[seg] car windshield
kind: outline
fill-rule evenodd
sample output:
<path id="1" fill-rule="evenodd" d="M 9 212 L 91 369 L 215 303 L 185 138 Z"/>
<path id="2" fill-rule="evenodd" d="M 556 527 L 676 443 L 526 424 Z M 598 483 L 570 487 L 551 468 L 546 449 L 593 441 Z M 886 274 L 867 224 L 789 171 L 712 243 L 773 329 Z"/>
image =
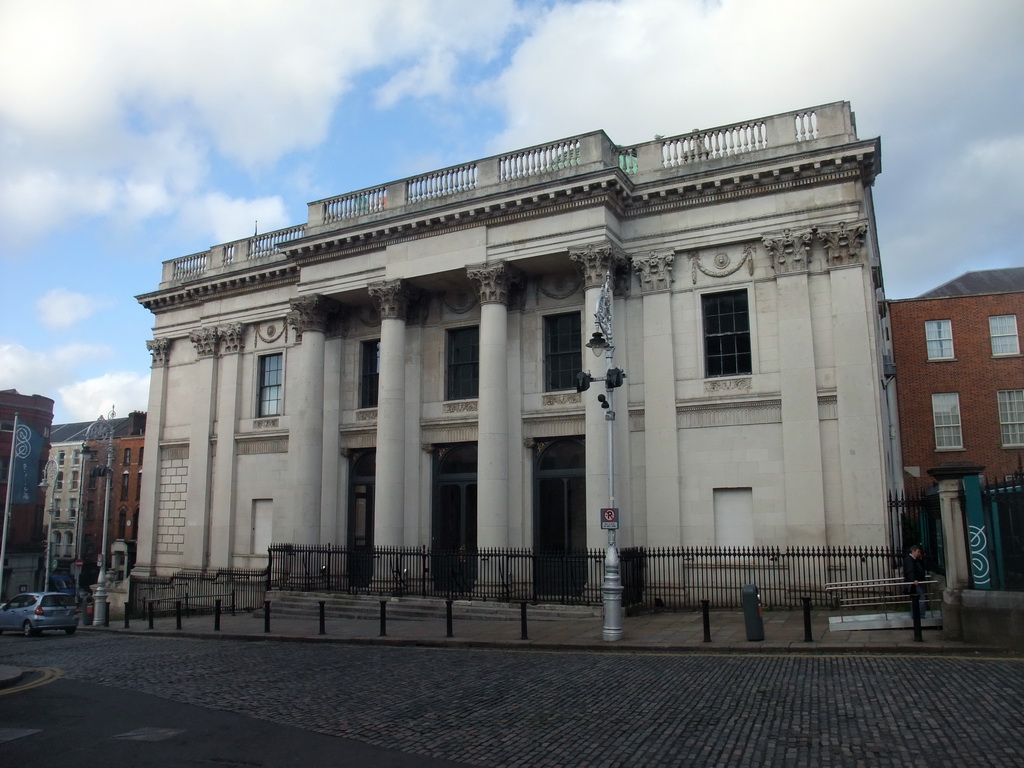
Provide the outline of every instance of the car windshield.
<path id="1" fill-rule="evenodd" d="M 52 594 L 50 595 L 45 595 L 42 600 L 42 606 L 47 607 L 72 607 L 76 604 L 73 596 L 60 594 Z"/>

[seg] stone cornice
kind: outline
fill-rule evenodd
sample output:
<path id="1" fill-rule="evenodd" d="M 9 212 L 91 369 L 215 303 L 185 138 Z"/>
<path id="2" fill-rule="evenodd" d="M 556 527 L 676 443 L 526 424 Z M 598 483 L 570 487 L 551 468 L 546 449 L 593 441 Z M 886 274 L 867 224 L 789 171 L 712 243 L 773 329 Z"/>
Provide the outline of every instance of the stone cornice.
<path id="1" fill-rule="evenodd" d="M 299 269 L 295 264 L 279 263 L 272 267 L 250 272 L 236 272 L 207 283 L 193 282 L 189 284 L 136 296 L 136 300 L 143 306 L 155 314 L 175 309 L 200 305 L 211 298 L 224 298 L 264 290 L 268 288 L 298 283 L 299 279 Z"/>

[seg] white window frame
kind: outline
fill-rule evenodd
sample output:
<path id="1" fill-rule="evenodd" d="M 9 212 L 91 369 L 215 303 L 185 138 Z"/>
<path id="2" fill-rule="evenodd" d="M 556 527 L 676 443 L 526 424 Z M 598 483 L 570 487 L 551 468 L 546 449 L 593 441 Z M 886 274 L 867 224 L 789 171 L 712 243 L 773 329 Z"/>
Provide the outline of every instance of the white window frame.
<path id="1" fill-rule="evenodd" d="M 925 321 L 925 331 L 927 354 L 927 360 L 949 360 L 954 358 L 955 353 L 953 341 L 951 320 L 947 319 Z M 944 354 L 947 341 L 948 343 L 948 354 Z"/>
<path id="2" fill-rule="evenodd" d="M 1017 447 L 1024 446 L 1024 390 L 1019 389 L 1015 390 L 997 390 L 997 398 L 1001 437 L 1001 443 L 1003 447 Z"/>
<path id="3" fill-rule="evenodd" d="M 936 393 L 932 395 L 932 408 L 936 451 L 963 449 L 963 438 L 960 412 L 959 395 L 955 393 Z"/>
<path id="4" fill-rule="evenodd" d="M 1020 355 L 1016 315 L 1010 315 L 989 316 L 989 320 L 992 355 L 997 356 Z"/>
<path id="5" fill-rule="evenodd" d="M 256 356 L 256 370 L 255 379 L 256 383 L 254 409 L 255 418 L 271 418 L 283 415 L 284 409 L 285 361 L 283 350 Z M 265 387 L 263 379 L 264 367 L 263 361 L 274 356 L 278 356 L 281 362 L 280 371 L 280 383 L 272 386 L 279 387 L 279 395 L 276 400 L 277 404 L 276 412 L 272 413 L 268 412 L 264 413 L 262 409 L 262 398 Z"/>

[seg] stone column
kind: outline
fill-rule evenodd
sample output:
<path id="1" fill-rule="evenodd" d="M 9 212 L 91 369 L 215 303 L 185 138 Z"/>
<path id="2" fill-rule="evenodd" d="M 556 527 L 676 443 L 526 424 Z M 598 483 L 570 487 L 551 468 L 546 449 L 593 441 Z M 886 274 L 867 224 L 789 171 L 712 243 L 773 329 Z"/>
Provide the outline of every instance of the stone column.
<path id="1" fill-rule="evenodd" d="M 288 465 L 291 482 L 289 498 L 281 500 L 284 508 L 292 510 L 289 543 L 300 544 L 320 544 L 322 475 L 323 467 L 324 359 L 326 326 L 331 316 L 337 312 L 338 303 L 319 295 L 309 295 L 293 300 L 287 320 L 295 331 L 298 343 L 286 363 L 285 411 L 288 417 L 289 431 Z"/>
<path id="2" fill-rule="evenodd" d="M 984 467 L 966 462 L 950 462 L 927 471 L 939 483 L 939 498 L 945 560 L 945 578 L 946 586 L 943 592 L 943 637 L 952 640 L 962 640 L 964 636 L 962 593 L 970 587 L 970 549 L 967 539 L 966 512 L 960 504 L 960 484 L 966 476 L 982 474 Z"/>
<path id="3" fill-rule="evenodd" d="M 643 296 L 644 426 L 647 542 L 674 546 L 682 544 L 681 520 L 679 442 L 680 432 L 677 425 L 676 404 L 676 373 L 671 305 L 671 293 L 673 254 L 652 253 L 647 256 L 634 256 L 632 261 Z M 624 413 L 624 403 L 617 408 Z"/>
<path id="4" fill-rule="evenodd" d="M 147 341 L 147 348 L 152 356 L 152 366 L 147 413 L 147 424 L 142 482 L 140 494 L 140 510 L 145 510 L 145 514 L 140 514 L 137 536 L 137 563 L 132 572 L 141 577 L 155 576 L 156 572 L 156 550 L 158 519 L 160 506 L 160 441 L 165 409 L 169 354 L 171 346 L 170 339 L 163 338 Z M 78 512 L 84 516 L 84 509 Z M 80 481 L 86 483 L 84 476 Z"/>
<path id="5" fill-rule="evenodd" d="M 217 568 L 231 567 L 236 517 L 235 450 L 234 437 L 238 418 L 240 369 L 244 344 L 244 324 L 236 323 L 217 328 L 220 338 L 220 371 L 216 399 L 216 454 L 213 458 L 209 567 Z"/>
<path id="6" fill-rule="evenodd" d="M 344 544 L 344 524 L 339 509 L 340 498 L 346 486 L 341 483 L 342 469 L 339 428 L 340 424 L 342 382 L 344 375 L 355 376 L 355 371 L 343 372 L 342 338 L 330 338 L 325 345 L 325 384 L 323 432 L 323 452 L 320 543 L 325 544 Z"/>
<path id="7" fill-rule="evenodd" d="M 467 266 L 467 275 L 476 288 L 481 306 L 481 320 L 479 340 L 478 448 L 478 547 L 508 547 L 509 514 L 509 451 L 508 346 L 507 309 L 510 287 L 519 279 L 510 266 L 503 262 L 492 265 Z"/>
<path id="8" fill-rule="evenodd" d="M 846 542 L 841 527 L 828 532 L 825 515 L 826 510 L 814 347 L 812 328 L 808 269 L 810 256 L 811 232 L 794 235 L 786 230 L 782 235 L 764 238 L 763 242 L 771 257 L 776 275 L 776 291 L 778 311 L 779 360 L 782 421 L 785 536 L 791 545 L 807 546 Z M 832 542 L 829 533 L 839 540 Z"/>
<path id="9" fill-rule="evenodd" d="M 191 378 L 190 395 L 193 407 L 189 430 L 189 454 L 186 485 L 187 501 L 183 548 L 183 567 L 187 569 L 204 569 L 209 562 L 211 451 L 211 439 L 217 389 L 217 356 L 220 340 L 220 331 L 213 327 L 200 327 L 189 336 L 199 359 L 195 362 L 196 373 Z"/>
<path id="10" fill-rule="evenodd" d="M 604 548 L 607 544 L 607 532 L 601 529 L 597 511 L 608 505 L 608 432 L 603 410 L 596 396 L 604 391 L 604 383 L 598 383 L 583 395 L 585 414 L 587 548 Z M 597 329 L 595 314 L 601 288 L 609 272 L 613 273 L 626 260 L 608 242 L 569 250 L 570 259 L 580 267 L 584 279 L 585 291 L 584 317 L 581 326 L 581 343 L 585 345 Z M 594 357 L 590 349 L 584 346 L 582 352 L 583 368 L 595 376 L 602 377 L 605 371 L 605 359 Z M 628 425 L 628 408 L 624 396 L 616 406 L 619 419 L 625 419 Z"/>
<path id="11" fill-rule="evenodd" d="M 369 294 L 378 302 L 381 320 L 380 361 L 378 387 L 375 505 L 374 514 L 374 546 L 404 546 L 405 456 L 406 451 L 405 408 L 406 395 L 405 376 L 405 338 L 408 295 L 401 280 L 375 282 L 368 287 Z"/>

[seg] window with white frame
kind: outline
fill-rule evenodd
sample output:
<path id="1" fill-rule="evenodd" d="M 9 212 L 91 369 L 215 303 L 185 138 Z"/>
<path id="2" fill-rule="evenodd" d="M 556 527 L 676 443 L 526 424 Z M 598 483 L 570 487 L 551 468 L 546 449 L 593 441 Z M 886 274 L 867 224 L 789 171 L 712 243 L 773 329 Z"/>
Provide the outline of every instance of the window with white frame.
<path id="1" fill-rule="evenodd" d="M 738 290 L 702 295 L 702 304 L 706 377 L 712 377 L 750 374 L 752 370 L 752 356 L 750 323 L 747 290 Z"/>
<path id="2" fill-rule="evenodd" d="M 932 395 L 932 405 L 935 436 L 936 450 L 951 449 L 959 449 L 963 447 L 958 393 L 938 393 Z"/>
<path id="3" fill-rule="evenodd" d="M 259 369 L 257 417 L 279 416 L 282 412 L 283 368 L 283 354 L 279 353 L 259 357 Z"/>
<path id="4" fill-rule="evenodd" d="M 1007 447 L 1024 445 L 1024 390 L 1001 390 L 997 392 L 1002 446 Z"/>
<path id="5" fill-rule="evenodd" d="M 992 352 L 993 356 L 1012 355 L 1019 355 L 1019 344 L 1016 319 L 1016 315 L 1005 315 L 1001 316 L 990 316 L 989 320 Z"/>
<path id="6" fill-rule="evenodd" d="M 952 359 L 954 355 L 951 321 L 947 320 L 931 320 L 925 322 L 927 353 L 928 360 Z"/>

